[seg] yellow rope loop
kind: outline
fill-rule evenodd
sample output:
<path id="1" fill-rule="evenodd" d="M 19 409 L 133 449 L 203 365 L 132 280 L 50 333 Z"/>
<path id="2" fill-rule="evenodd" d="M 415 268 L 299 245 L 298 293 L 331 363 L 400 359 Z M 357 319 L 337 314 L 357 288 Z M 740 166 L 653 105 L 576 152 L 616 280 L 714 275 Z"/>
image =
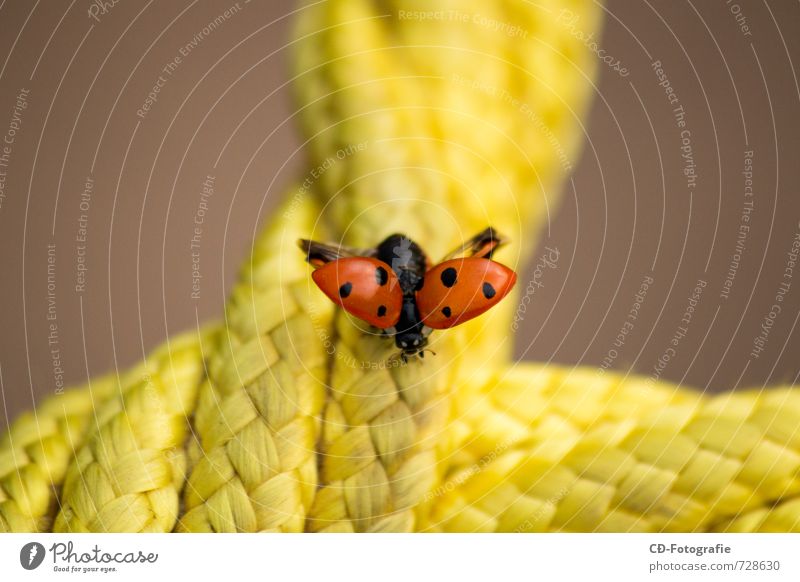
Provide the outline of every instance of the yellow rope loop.
<path id="1" fill-rule="evenodd" d="M 291 199 L 278 213 L 256 246 L 227 307 L 227 329 L 218 348 L 209 358 L 209 381 L 202 388 L 193 424 L 197 442 L 190 445 L 190 460 L 193 464 L 184 493 L 186 514 L 181 517 L 178 531 L 302 531 L 317 486 L 316 445 L 319 435 L 319 418 L 323 404 L 327 346 L 332 345 L 329 327 L 333 306 L 310 282 L 309 271 L 295 240 L 308 234 L 317 215 L 317 207 L 302 197 Z"/>
<path id="2" fill-rule="evenodd" d="M 393 232 L 403 232 L 424 243 L 435 259 L 488 223 L 509 234 L 515 243 L 508 256 L 525 258 L 533 243 L 519 239 L 546 217 L 546 200 L 574 160 L 580 141 L 576 123 L 585 108 L 596 60 L 562 21 L 562 10 L 572 8 L 586 34 L 597 31 L 601 9 L 594 3 L 554 1 L 534 2 L 474 0 L 446 0 L 433 5 L 423 0 L 331 0 L 302 10 L 296 35 L 302 39 L 295 53 L 296 86 L 313 165 L 324 168 L 313 190 L 325 203 L 323 217 L 333 232 L 351 245 L 370 246 Z"/>
<path id="3" fill-rule="evenodd" d="M 70 460 L 82 443 L 94 405 L 108 398 L 112 393 L 114 383 L 110 376 L 91 381 L 90 385 L 68 389 L 47 399 L 33 412 L 24 413 L 11 426 L 0 442 L 0 532 L 49 531 L 57 509 L 57 493 L 62 483 Z"/>
<path id="4" fill-rule="evenodd" d="M 196 331 L 169 341 L 154 352 L 142 364 L 121 377 L 117 396 L 96 407 L 87 438 L 70 465 L 65 478 L 60 511 L 55 521 L 54 531 L 94 532 L 163 532 L 172 530 L 178 515 L 179 492 L 183 482 L 186 461 L 183 446 L 188 427 L 186 417 L 194 407 L 197 389 L 205 373 L 201 354 L 204 347 L 214 343 L 213 332 L 205 332 L 199 339 Z"/>
<path id="5" fill-rule="evenodd" d="M 511 245 L 498 258 L 515 268 L 523 264 L 534 246 L 538 228 L 549 213 L 561 180 L 576 159 L 580 138 L 576 125 L 588 102 L 591 76 L 596 68 L 596 59 L 566 24 L 561 11 L 569 9 L 577 16 L 582 33 L 597 32 L 601 10 L 596 3 L 531 2 L 478 0 L 437 2 L 435 7 L 423 0 L 331 0 L 302 10 L 296 36 L 301 39 L 295 51 L 296 87 L 313 167 L 318 168 L 318 179 L 310 186 L 323 207 L 321 223 L 345 243 L 369 248 L 394 231 L 404 233 L 421 244 L 434 262 L 469 236 L 491 224 L 510 237 Z M 511 356 L 510 327 L 517 290 L 503 304 L 485 316 L 448 333 L 447 340 L 470 348 L 463 377 L 483 372 L 479 369 Z"/>
<path id="6" fill-rule="evenodd" d="M 321 170 L 312 191 L 323 201 L 322 223 L 346 243 L 372 247 L 391 232 L 403 232 L 422 243 L 435 260 L 457 243 L 489 223 L 512 235 L 545 214 L 545 185 L 551 185 L 564 173 L 557 157 L 575 153 L 577 141 L 566 142 L 565 134 L 575 132 L 572 117 L 583 110 L 586 102 L 584 71 L 595 68 L 586 51 L 563 28 L 551 34 L 543 23 L 554 23 L 556 4 L 521 7 L 515 2 L 443 2 L 433 10 L 428 2 L 332 0 L 304 10 L 296 33 L 303 39 L 296 53 L 297 91 L 305 106 L 302 117 L 313 161 Z M 393 348 L 358 330 L 351 318 L 337 317 L 336 347 L 320 451 L 323 487 L 318 493 L 306 528 L 312 531 L 405 531 L 414 528 L 414 508 L 438 480 L 437 459 L 441 435 L 449 417 L 456 370 L 469 382 L 459 382 L 457 390 L 468 391 L 475 378 L 510 354 L 509 329 L 514 300 L 510 300 L 479 321 L 435 337 L 432 347 L 439 355 L 424 365 L 385 366 Z M 586 26 L 595 27 L 597 6 L 581 6 Z M 523 247 L 517 233 L 512 248 L 502 253 L 516 263 Z M 528 68 L 533 54 L 550 75 L 538 77 Z M 544 142 L 542 131 L 552 138 L 551 148 L 529 149 Z M 499 33 L 500 26 L 516 27 L 516 34 Z"/>
<path id="7" fill-rule="evenodd" d="M 725 394 L 709 398 L 659 382 L 654 384 L 642 379 L 524 364 L 490 385 L 487 395 L 475 397 L 463 412 L 459 449 L 461 458 L 431 499 L 425 529 L 451 531 L 800 531 L 797 509 L 800 486 L 800 432 L 800 395 L 794 390 Z"/>

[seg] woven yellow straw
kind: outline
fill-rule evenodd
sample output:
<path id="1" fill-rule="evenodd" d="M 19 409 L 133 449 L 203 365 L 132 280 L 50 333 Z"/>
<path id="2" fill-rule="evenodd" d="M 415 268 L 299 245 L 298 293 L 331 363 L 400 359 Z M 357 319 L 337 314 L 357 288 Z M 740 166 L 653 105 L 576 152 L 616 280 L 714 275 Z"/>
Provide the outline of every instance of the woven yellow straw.
<path id="1" fill-rule="evenodd" d="M 0 450 L 0 526 L 11 531 L 59 529 L 109 531 L 790 531 L 799 530 L 800 398 L 792 386 L 708 397 L 673 385 L 596 371 L 529 364 L 509 366 L 511 319 L 517 295 L 470 323 L 432 337 L 436 357 L 396 367 L 387 362 L 393 345 L 339 311 L 315 288 L 294 241 L 300 237 L 371 247 L 393 231 L 405 232 L 436 258 L 490 223 L 514 241 L 497 258 L 515 268 L 531 256 L 539 228 L 553 210 L 560 181 L 576 155 L 596 61 L 579 37 L 598 32 L 601 8 L 588 2 L 452 1 L 332 0 L 302 9 L 296 29 L 295 83 L 313 176 L 291 192 L 259 238 L 226 307 L 225 328 L 171 342 L 130 373 L 54 398 L 14 423 Z"/>

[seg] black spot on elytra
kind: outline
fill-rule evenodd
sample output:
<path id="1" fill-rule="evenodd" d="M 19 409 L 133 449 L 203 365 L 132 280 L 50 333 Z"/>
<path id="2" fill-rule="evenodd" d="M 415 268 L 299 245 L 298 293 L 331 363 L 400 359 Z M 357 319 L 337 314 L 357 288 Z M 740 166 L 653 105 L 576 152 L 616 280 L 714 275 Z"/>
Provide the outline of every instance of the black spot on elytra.
<path id="1" fill-rule="evenodd" d="M 441 280 L 444 286 L 449 288 L 456 284 L 457 278 L 457 272 L 455 268 L 450 267 L 441 272 Z"/>
<path id="2" fill-rule="evenodd" d="M 346 282 L 346 283 L 339 287 L 339 295 L 342 299 L 346 298 L 351 294 L 352 290 L 352 283 L 350 282 Z"/>
<path id="3" fill-rule="evenodd" d="M 482 291 L 486 299 L 491 299 L 496 295 L 496 291 L 492 285 L 488 282 L 484 282 Z"/>
<path id="4" fill-rule="evenodd" d="M 376 269 L 375 274 L 376 280 L 379 286 L 384 286 L 388 281 L 388 273 L 386 269 L 379 265 Z"/>
<path id="5" fill-rule="evenodd" d="M 442 309 L 442 311 L 443 315 L 448 318 L 451 317 L 452 311 L 451 313 L 451 308 L 448 306 L 447 306 Z"/>
<path id="6" fill-rule="evenodd" d="M 380 305 L 378 308 L 377 313 L 378 317 L 383 317 L 385 316 L 387 311 L 387 307 L 384 305 Z"/>

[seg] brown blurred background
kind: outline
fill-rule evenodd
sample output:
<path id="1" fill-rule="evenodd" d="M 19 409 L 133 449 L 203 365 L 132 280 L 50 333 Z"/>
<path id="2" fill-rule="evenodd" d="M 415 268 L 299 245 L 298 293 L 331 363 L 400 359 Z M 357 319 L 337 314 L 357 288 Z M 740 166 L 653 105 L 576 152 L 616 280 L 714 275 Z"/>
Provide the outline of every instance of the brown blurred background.
<path id="1" fill-rule="evenodd" d="M 39 399 L 95 373 L 127 367 L 168 336 L 221 316 L 225 298 L 258 227 L 304 166 L 287 79 L 292 2 L 203 1 L 93 3 L 86 1 L 37 4 L 22 0 L 0 3 L 0 133 L 13 143 L 0 143 L 0 346 L 1 426 Z M 563 204 L 537 245 L 559 249 L 558 264 L 520 277 L 541 282 L 517 338 L 517 354 L 527 359 L 610 368 L 663 378 L 711 391 L 797 381 L 800 343 L 800 264 L 787 274 L 793 242 L 800 233 L 800 90 L 793 63 L 800 62 L 800 6 L 795 2 L 614 1 L 607 3 L 607 24 L 598 46 L 617 68 L 602 64 L 582 159 L 569 160 L 575 171 L 566 184 Z M 194 259 L 191 245 L 195 216 L 204 220 Z M 670 105 L 658 61 L 678 101 Z M 192 270 L 201 272 L 200 292 L 192 297 Z M 214 195 L 203 198 L 203 182 L 213 177 Z M 216 18 L 218 23 L 211 34 L 201 33 Z"/>

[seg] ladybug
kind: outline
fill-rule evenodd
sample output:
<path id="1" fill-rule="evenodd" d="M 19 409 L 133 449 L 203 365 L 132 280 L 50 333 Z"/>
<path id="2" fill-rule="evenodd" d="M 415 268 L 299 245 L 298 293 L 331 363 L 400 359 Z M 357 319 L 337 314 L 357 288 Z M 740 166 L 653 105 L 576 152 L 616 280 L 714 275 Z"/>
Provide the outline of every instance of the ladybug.
<path id="1" fill-rule="evenodd" d="M 493 253 L 506 242 L 495 230 L 489 227 L 446 256 L 441 262 L 432 266 L 420 245 L 402 234 L 392 234 L 373 249 L 355 249 L 302 239 L 297 242 L 314 269 L 312 277 L 317 286 L 336 304 L 352 315 L 381 330 L 385 336 L 393 336 L 403 363 L 411 356 L 423 357 L 431 330 L 448 329 L 476 317 L 495 305 L 509 293 L 516 281 L 516 272 L 492 259 Z"/>

